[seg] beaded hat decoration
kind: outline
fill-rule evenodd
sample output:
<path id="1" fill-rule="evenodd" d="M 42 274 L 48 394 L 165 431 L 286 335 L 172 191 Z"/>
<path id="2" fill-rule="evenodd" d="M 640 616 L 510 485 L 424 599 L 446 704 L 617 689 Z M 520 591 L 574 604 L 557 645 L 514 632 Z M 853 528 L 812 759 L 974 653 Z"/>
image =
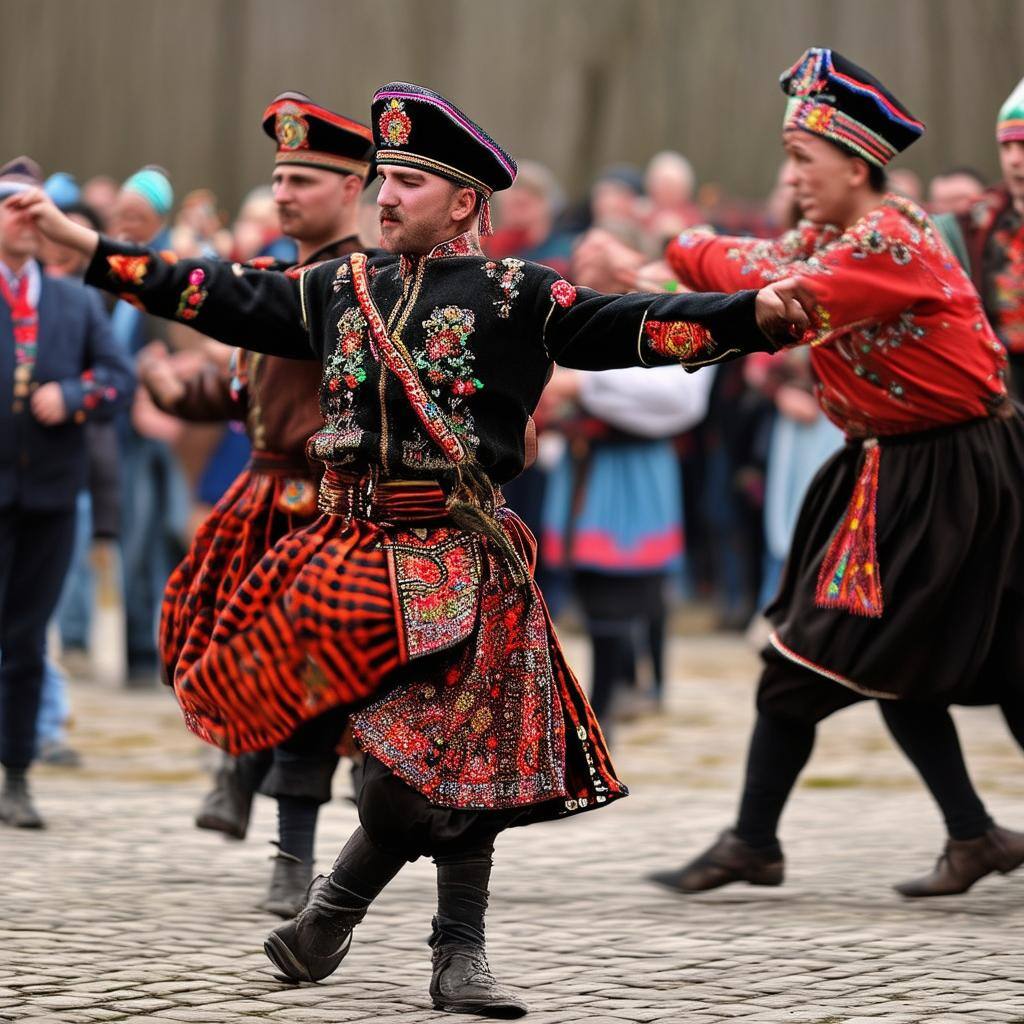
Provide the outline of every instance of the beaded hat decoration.
<path id="1" fill-rule="evenodd" d="M 373 155 L 373 135 L 369 127 L 319 106 L 303 93 L 285 92 L 276 97 L 265 110 L 262 120 L 263 131 L 277 143 L 275 164 L 293 164 L 352 174 L 365 178 L 369 172 Z"/>
<path id="2" fill-rule="evenodd" d="M 372 119 L 377 166 L 405 166 L 441 176 L 461 186 L 474 189 L 481 196 L 480 217 L 480 233 L 490 234 L 489 199 L 494 192 L 508 188 L 515 180 L 517 169 L 514 159 L 482 129 L 446 98 L 431 90 L 410 83 L 394 82 L 377 89 L 372 102 Z"/>
<path id="3" fill-rule="evenodd" d="M 997 117 L 996 133 L 998 142 L 1015 141 L 1024 141 L 1024 80 L 1023 78 L 1002 106 Z"/>
<path id="4" fill-rule="evenodd" d="M 924 124 L 918 120 L 873 76 L 834 50 L 812 47 L 789 69 L 780 76 L 781 89 L 789 96 L 784 122 L 784 130 L 801 130 L 822 136 L 876 166 L 883 167 L 898 153 L 904 150 L 924 133 Z"/>

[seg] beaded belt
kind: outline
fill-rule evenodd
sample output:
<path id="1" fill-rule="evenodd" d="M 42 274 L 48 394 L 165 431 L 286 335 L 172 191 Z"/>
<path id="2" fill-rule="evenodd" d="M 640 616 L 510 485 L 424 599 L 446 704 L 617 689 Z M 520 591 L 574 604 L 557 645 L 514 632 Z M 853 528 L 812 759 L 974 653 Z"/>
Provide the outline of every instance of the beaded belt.
<path id="1" fill-rule="evenodd" d="M 372 473 L 358 475 L 327 469 L 321 481 L 317 505 L 324 514 L 386 522 L 412 523 L 436 521 L 448 516 L 448 494 L 436 480 L 380 480 Z"/>

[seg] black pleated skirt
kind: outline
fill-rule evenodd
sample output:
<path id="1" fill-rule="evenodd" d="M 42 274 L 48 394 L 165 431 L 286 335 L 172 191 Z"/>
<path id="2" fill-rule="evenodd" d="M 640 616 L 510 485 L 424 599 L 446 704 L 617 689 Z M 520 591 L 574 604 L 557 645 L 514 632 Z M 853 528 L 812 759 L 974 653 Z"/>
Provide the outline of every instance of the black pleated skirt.
<path id="1" fill-rule="evenodd" d="M 947 703 L 996 703 L 1004 686 L 1024 680 L 1024 407 L 1015 404 L 1004 418 L 997 416 L 910 435 L 880 438 L 877 502 L 877 565 L 884 601 L 881 617 L 871 618 L 815 604 L 820 568 L 853 492 L 865 454 L 861 443 L 850 443 L 819 470 L 803 504 L 778 594 L 766 613 L 774 628 L 771 645 L 787 659 L 867 696 Z"/>

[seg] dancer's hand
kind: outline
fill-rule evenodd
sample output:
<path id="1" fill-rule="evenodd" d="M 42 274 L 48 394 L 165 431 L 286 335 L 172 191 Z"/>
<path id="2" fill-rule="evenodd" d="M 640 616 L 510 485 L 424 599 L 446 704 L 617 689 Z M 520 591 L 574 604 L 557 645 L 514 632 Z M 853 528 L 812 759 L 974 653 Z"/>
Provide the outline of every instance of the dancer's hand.
<path id="1" fill-rule="evenodd" d="M 172 407 L 184 396 L 186 389 L 178 369 L 165 344 L 160 341 L 154 341 L 140 351 L 137 361 L 137 371 L 141 382 L 151 394 L 157 405 L 165 409 Z"/>
<path id="2" fill-rule="evenodd" d="M 73 221 L 61 212 L 42 188 L 33 188 L 11 195 L 3 204 L 8 209 L 31 218 L 42 235 L 51 241 L 75 250 L 90 259 L 98 246 L 99 236 L 97 232 Z"/>
<path id="3" fill-rule="evenodd" d="M 798 342 L 810 326 L 812 313 L 815 306 L 814 296 L 802 279 L 794 277 L 774 282 L 761 289 L 756 296 L 755 316 L 760 330 L 778 347 Z"/>

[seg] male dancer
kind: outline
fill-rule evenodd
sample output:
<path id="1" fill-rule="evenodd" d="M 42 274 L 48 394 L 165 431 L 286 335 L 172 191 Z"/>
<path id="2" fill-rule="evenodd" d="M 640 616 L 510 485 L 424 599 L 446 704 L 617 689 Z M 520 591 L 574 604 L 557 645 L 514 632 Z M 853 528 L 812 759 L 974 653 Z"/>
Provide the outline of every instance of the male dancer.
<path id="1" fill-rule="evenodd" d="M 1017 399 L 1024 399 L 1024 83 L 1023 79 L 1004 103 L 997 116 L 996 130 L 1002 181 L 977 200 L 964 215 L 939 217 L 941 229 L 953 228 L 966 253 L 969 273 L 983 300 L 986 313 L 997 335 L 1007 348 L 1012 390 Z"/>
<path id="2" fill-rule="evenodd" d="M 808 325 L 799 284 L 783 282 L 739 295 L 604 295 L 572 286 L 551 269 L 513 259 L 490 261 L 480 252 L 476 221 L 487 230 L 489 197 L 513 181 L 516 163 L 484 131 L 444 97 L 415 85 L 394 82 L 375 93 L 372 116 L 382 186 L 378 199 L 385 257 L 353 256 L 285 276 L 200 261 L 166 262 L 153 252 L 113 243 L 67 222 L 39 192 L 21 201 L 47 234 L 92 255 L 88 279 L 131 294 L 160 316 L 195 310 L 193 325 L 211 336 L 278 355 L 315 356 L 324 364 L 320 393 L 326 424 L 307 449 L 328 466 L 319 493 L 322 518 L 282 539 L 242 582 L 218 615 L 207 652 L 174 680 L 188 723 L 198 734 L 236 751 L 272 743 L 323 708 L 378 695 L 354 720 L 367 763 L 359 801 L 360 823 L 328 876 L 317 879 L 300 917 L 270 934 L 265 947 L 278 968 L 292 980 L 321 980 L 336 969 L 370 903 L 407 860 L 432 855 L 438 867 L 438 911 L 434 923 L 432 1001 L 444 1010 L 517 1017 L 526 1007 L 493 979 L 485 959 L 483 926 L 494 839 L 504 827 L 586 811 L 625 795 L 586 699 L 566 663 L 529 570 L 534 541 L 502 502 L 498 486 L 523 468 L 525 427 L 554 362 L 585 369 L 680 363 L 694 368 L 759 349 Z"/>
<path id="3" fill-rule="evenodd" d="M 211 366 L 190 379 L 182 379 L 162 346 L 146 350 L 139 367 L 142 380 L 163 410 L 193 421 L 244 420 L 253 449 L 252 461 L 199 529 L 190 553 L 169 579 L 161 619 L 161 655 L 168 680 L 199 658 L 208 645 L 216 610 L 271 546 L 284 534 L 309 523 L 315 515 L 318 476 L 305 457 L 305 442 L 325 424 L 315 400 L 320 374 L 316 363 L 236 350 L 233 370 L 225 373 Z M 301 93 L 288 92 L 275 97 L 262 116 L 262 128 L 277 144 L 272 184 L 283 231 L 297 242 L 299 267 L 360 251 L 357 223 L 361 197 L 373 152 L 371 129 L 320 106 Z M 289 919 L 301 908 L 311 877 L 318 807 L 328 801 L 346 714 L 338 708 L 309 721 L 279 746 L 234 758 L 227 754 L 217 771 L 215 789 L 204 799 L 196 825 L 244 838 L 255 788 L 277 799 L 279 821 L 278 848 L 264 909 Z M 283 271 L 288 265 L 258 258 L 249 265 Z"/>
<path id="4" fill-rule="evenodd" d="M 888 727 L 941 806 L 950 838 L 933 873 L 896 886 L 908 898 L 961 893 L 990 872 L 1010 872 L 1024 863 L 1024 835 L 996 826 L 969 781 L 948 704 L 999 701 L 1017 740 L 1024 746 L 1024 600 L 1018 569 L 1024 558 L 1024 416 L 1006 395 L 1006 353 L 985 319 L 978 295 L 926 216 L 912 202 L 885 192 L 884 165 L 923 132 L 923 125 L 875 78 L 831 49 L 811 48 L 780 79 L 789 98 L 784 126 L 785 174 L 808 221 L 775 241 L 759 241 L 685 232 L 669 245 L 665 258 L 687 287 L 732 290 L 796 274 L 817 295 L 808 341 L 822 408 L 845 432 L 849 443 L 820 470 L 804 501 L 778 596 L 765 613 L 774 625 L 758 690 L 758 710 L 737 824 L 690 864 L 654 879 L 681 892 L 703 891 L 736 881 L 775 886 L 783 881 L 784 861 L 775 831 L 787 797 L 811 754 L 817 721 L 859 700 L 877 697 Z"/>

